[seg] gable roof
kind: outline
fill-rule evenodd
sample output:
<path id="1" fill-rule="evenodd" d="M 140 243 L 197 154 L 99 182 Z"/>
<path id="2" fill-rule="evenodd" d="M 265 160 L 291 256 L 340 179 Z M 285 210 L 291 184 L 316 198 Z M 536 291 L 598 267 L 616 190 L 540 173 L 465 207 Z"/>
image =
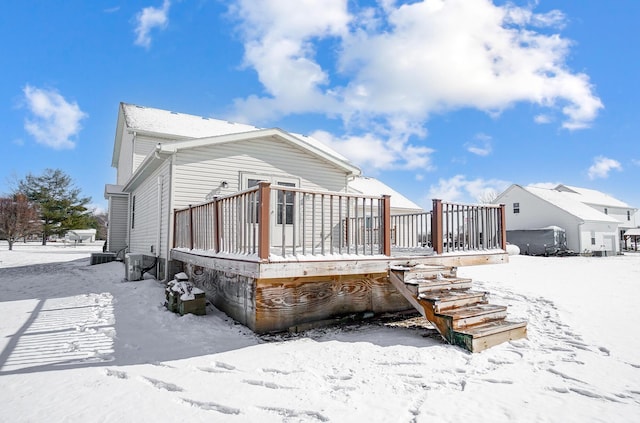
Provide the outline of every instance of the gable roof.
<path id="1" fill-rule="evenodd" d="M 198 138 L 238 132 L 246 132 L 259 129 L 251 125 L 242 124 L 216 119 L 181 113 L 160 109 L 124 103 L 121 103 L 121 107 L 127 128 L 136 131 L 157 134 L 165 134 L 169 136 L 184 138 Z"/>
<path id="2" fill-rule="evenodd" d="M 573 194 L 575 195 L 577 200 L 583 203 L 602 206 L 626 208 L 631 208 L 628 204 L 613 197 L 605 193 L 596 190 L 565 185 L 564 184 L 560 184 L 553 189 L 560 191 Z"/>
<path id="3" fill-rule="evenodd" d="M 523 187 L 517 186 L 524 190 L 578 218 L 584 221 L 598 221 L 614 223 L 620 223 L 616 219 L 601 212 L 591 207 L 576 199 L 574 194 L 554 189 L 549 189 L 530 186 Z"/>
<path id="4" fill-rule="evenodd" d="M 265 130 L 255 126 L 199 116 L 125 103 L 120 103 L 116 136 L 112 160 L 112 166 L 117 166 L 122 141 L 121 137 L 125 128 L 129 131 L 153 136 L 169 140 L 193 140 L 200 139 L 203 146 L 207 141 L 213 141 L 214 137 L 227 136 L 231 134 L 247 134 L 252 133 L 259 136 L 259 131 Z M 309 149 L 334 162 L 341 162 L 356 170 L 354 174 L 359 174 L 360 170 L 347 159 L 336 151 L 314 138 L 302 135 L 289 133 L 275 128 L 271 129 L 286 135 L 287 140 L 303 148 Z M 227 142 L 220 137 L 217 142 Z M 240 139 L 246 139 L 241 136 Z"/>
<path id="5" fill-rule="evenodd" d="M 233 133 L 209 137 L 186 140 L 179 142 L 174 142 L 163 144 L 159 144 L 157 151 L 161 153 L 172 153 L 181 150 L 200 147 L 218 145 L 226 143 L 268 138 L 278 139 L 310 152 L 320 158 L 331 163 L 335 166 L 340 168 L 350 174 L 358 175 L 361 172 L 359 168 L 349 162 L 347 159 L 310 137 L 296 136 L 278 128 L 272 128 L 270 129 L 256 129 L 247 132 Z"/>
<path id="6" fill-rule="evenodd" d="M 374 178 L 362 176 L 358 176 L 348 181 L 348 187 L 349 191 L 365 195 L 391 195 L 391 207 L 418 211 L 422 211 L 423 208 L 382 182 Z"/>
<path id="7" fill-rule="evenodd" d="M 233 142 L 256 140 L 267 138 L 274 138 L 289 143 L 310 153 L 323 160 L 327 161 L 351 175 L 359 175 L 361 170 L 345 159 L 328 154 L 324 149 L 317 148 L 316 146 L 277 128 L 271 128 L 239 133 L 233 133 L 211 137 L 184 140 L 177 142 L 158 143 L 155 149 L 149 153 L 131 176 L 122 189 L 124 192 L 129 192 L 138 186 L 175 152 L 192 148 L 213 146 Z"/>

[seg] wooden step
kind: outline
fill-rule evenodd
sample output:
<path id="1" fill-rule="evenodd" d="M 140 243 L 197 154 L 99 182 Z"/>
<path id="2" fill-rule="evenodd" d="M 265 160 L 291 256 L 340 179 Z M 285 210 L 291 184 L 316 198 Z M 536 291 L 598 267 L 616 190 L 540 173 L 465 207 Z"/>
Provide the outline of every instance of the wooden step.
<path id="1" fill-rule="evenodd" d="M 428 291 L 419 295 L 419 299 L 431 302 L 433 307 L 434 312 L 439 313 L 450 309 L 478 304 L 484 304 L 488 301 L 486 299 L 487 293 L 483 291 L 476 291 L 465 289 L 450 289 L 452 290 L 436 291 Z"/>
<path id="2" fill-rule="evenodd" d="M 507 307 L 490 304 L 479 304 L 452 309 L 437 314 L 448 317 L 452 320 L 451 327 L 455 330 L 470 326 L 484 324 L 492 321 L 504 319 L 506 316 Z"/>
<path id="3" fill-rule="evenodd" d="M 488 304 L 486 292 L 471 290 L 472 279 L 456 277 L 456 267 L 434 266 L 410 266 L 391 266 L 389 273 L 389 280 L 402 295 L 428 320 L 433 324 L 444 339 L 453 344 L 473 352 L 480 351 L 503 342 L 526 337 L 526 322 L 509 322 L 505 320 L 507 307 Z"/>
<path id="4" fill-rule="evenodd" d="M 424 279 L 430 279 L 438 277 L 438 275 L 445 276 L 456 276 L 456 272 L 455 268 L 438 265 L 412 265 L 409 264 L 405 265 L 394 265 L 390 267 L 390 270 L 395 271 L 396 275 L 400 278 L 400 280 L 406 283 L 412 281 Z"/>
<path id="5" fill-rule="evenodd" d="M 472 287 L 472 280 L 467 278 L 463 278 L 451 277 L 453 278 L 441 277 L 443 278 L 425 279 L 417 280 L 405 282 L 409 288 L 414 290 L 414 295 L 417 295 L 425 293 L 429 291 L 439 291 L 455 289 L 468 289 Z"/>
<path id="6" fill-rule="evenodd" d="M 451 342 L 472 352 L 478 352 L 499 344 L 513 340 L 525 338 L 527 333 L 527 322 L 515 322 L 504 320 L 501 320 L 472 326 L 457 330 L 453 333 L 453 338 Z"/>

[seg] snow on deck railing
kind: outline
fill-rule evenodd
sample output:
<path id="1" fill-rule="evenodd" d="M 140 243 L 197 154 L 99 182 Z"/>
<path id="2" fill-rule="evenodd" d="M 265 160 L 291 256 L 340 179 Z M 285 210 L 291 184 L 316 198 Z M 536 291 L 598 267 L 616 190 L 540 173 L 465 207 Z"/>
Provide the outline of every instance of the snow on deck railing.
<path id="1" fill-rule="evenodd" d="M 504 206 L 457 204 L 433 200 L 433 211 L 390 216 L 390 196 L 370 196 L 322 191 L 313 191 L 261 182 L 258 186 L 202 204 L 175 211 L 174 222 L 174 248 L 209 251 L 214 254 L 250 256 L 265 261 L 278 256 L 279 260 L 304 256 L 320 256 L 353 255 L 358 256 L 391 255 L 392 248 L 397 249 L 432 247 L 435 254 L 471 252 L 481 250 L 506 249 L 506 232 L 504 222 Z"/>
<path id="2" fill-rule="evenodd" d="M 345 254 L 354 255 L 369 255 L 390 254 L 389 230 L 389 196 L 377 197 L 333 192 L 313 191 L 261 182 L 258 186 L 235 194 L 218 198 L 206 203 L 175 211 L 174 222 L 174 248 L 181 248 L 213 251 L 215 253 L 253 255 L 265 260 L 271 255 L 287 257 Z"/>
<path id="3" fill-rule="evenodd" d="M 433 209 L 434 217 L 432 239 L 434 250 L 439 254 L 446 253 L 501 249 L 506 251 L 506 239 L 505 210 L 504 205 L 496 205 L 490 204 L 474 205 L 445 202 L 438 200 L 433 200 Z"/>

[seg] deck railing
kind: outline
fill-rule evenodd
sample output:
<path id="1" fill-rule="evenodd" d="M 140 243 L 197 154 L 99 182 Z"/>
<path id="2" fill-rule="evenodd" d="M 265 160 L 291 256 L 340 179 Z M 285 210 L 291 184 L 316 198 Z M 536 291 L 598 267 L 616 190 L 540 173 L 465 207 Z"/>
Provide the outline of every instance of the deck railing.
<path id="1" fill-rule="evenodd" d="M 207 250 L 217 253 L 240 255 L 252 255 L 264 260 L 275 255 L 286 257 L 305 255 L 324 255 L 347 254 L 364 255 L 391 254 L 388 233 L 389 221 L 384 217 L 389 215 L 389 196 L 378 197 L 330 192 L 316 192 L 262 182 L 256 187 L 228 196 L 218 198 L 206 203 L 174 211 L 174 248 L 186 248 L 192 250 Z"/>
<path id="2" fill-rule="evenodd" d="M 497 249 L 506 249 L 506 232 L 504 224 L 504 206 L 455 204 L 434 200 L 432 212 L 417 213 L 390 216 L 390 196 L 379 197 L 330 192 L 313 191 L 261 182 L 258 186 L 202 204 L 174 211 L 174 248 L 184 248 L 192 250 L 205 250 L 218 254 L 252 256 L 264 261 L 274 257 L 288 258 L 304 256 L 351 255 L 371 256 L 376 255 L 390 256 L 393 248 L 400 250 L 405 249 L 431 247 L 436 254 Z"/>
<path id="3" fill-rule="evenodd" d="M 392 247 L 401 248 L 432 247 L 431 236 L 432 212 L 423 212 L 421 213 L 416 213 L 396 215 L 391 215 L 391 241 Z"/>
<path id="4" fill-rule="evenodd" d="M 506 250 L 505 206 L 488 204 L 472 205 L 444 202 L 440 200 L 433 200 L 433 210 L 432 243 L 435 251 L 439 254 L 443 253 L 501 249 Z"/>

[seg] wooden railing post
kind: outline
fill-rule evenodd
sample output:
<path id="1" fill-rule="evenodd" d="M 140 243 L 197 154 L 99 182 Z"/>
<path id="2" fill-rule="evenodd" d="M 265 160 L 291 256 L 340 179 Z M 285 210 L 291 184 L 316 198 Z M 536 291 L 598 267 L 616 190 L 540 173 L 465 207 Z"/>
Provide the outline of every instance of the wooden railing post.
<path id="1" fill-rule="evenodd" d="M 220 217 L 220 213 L 221 201 L 216 197 L 214 200 L 214 214 L 213 219 L 214 217 L 213 227 L 215 231 L 214 244 L 214 249 L 215 253 L 220 253 L 220 239 L 222 231 L 222 223 Z"/>
<path id="2" fill-rule="evenodd" d="M 432 238 L 432 244 L 435 254 L 443 254 L 443 215 L 442 200 L 435 199 L 433 200 L 432 219 L 432 226 L 431 230 Z"/>
<path id="3" fill-rule="evenodd" d="M 506 221 L 506 211 L 505 204 L 500 204 L 500 221 L 501 239 L 501 243 L 502 249 L 506 251 L 507 247 Z"/>
<path id="4" fill-rule="evenodd" d="M 269 258 L 270 250 L 270 205 L 271 191 L 270 187 L 271 183 L 263 181 L 259 183 L 259 195 L 258 199 L 259 203 L 258 210 L 259 214 L 258 221 L 258 231 L 259 235 L 258 240 L 258 257 L 262 260 L 266 260 Z"/>
<path id="5" fill-rule="evenodd" d="M 189 206 L 189 229 L 190 241 L 189 239 L 190 250 L 193 250 L 194 244 L 194 237 L 193 216 L 193 209 L 191 203 Z"/>
<path id="6" fill-rule="evenodd" d="M 173 243 L 172 241 L 173 248 L 176 248 L 177 246 L 177 213 L 178 213 L 177 209 L 174 208 L 173 213 Z"/>
<path id="7" fill-rule="evenodd" d="M 383 251 L 382 251 L 385 256 L 391 256 L 391 216 L 390 218 L 391 210 L 391 195 L 383 195 L 382 199 L 383 207 L 383 211 L 382 215 L 383 221 Z"/>

